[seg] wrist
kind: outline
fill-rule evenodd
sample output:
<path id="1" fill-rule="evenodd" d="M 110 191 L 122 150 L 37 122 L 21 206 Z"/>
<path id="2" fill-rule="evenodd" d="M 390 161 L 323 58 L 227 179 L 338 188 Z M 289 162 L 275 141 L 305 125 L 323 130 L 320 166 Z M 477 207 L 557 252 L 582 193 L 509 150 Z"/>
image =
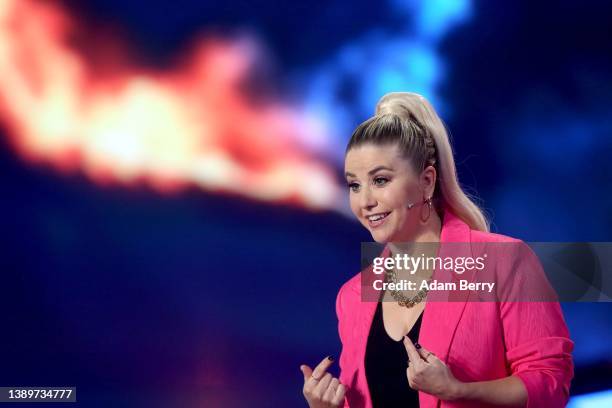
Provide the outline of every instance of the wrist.
<path id="1" fill-rule="evenodd" d="M 450 396 L 449 400 L 454 400 L 465 399 L 469 393 L 469 383 L 466 383 L 456 380 L 451 388 Z"/>

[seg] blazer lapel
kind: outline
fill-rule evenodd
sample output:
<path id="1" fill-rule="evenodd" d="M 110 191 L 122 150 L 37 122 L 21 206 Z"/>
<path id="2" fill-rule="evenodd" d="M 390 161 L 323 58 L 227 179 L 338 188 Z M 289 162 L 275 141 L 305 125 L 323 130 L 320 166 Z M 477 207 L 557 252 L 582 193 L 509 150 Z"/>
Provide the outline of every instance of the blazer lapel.
<path id="1" fill-rule="evenodd" d="M 469 291 L 435 292 L 430 291 L 426 299 L 427 303 L 423 315 L 421 329 L 419 335 L 419 343 L 434 354 L 447 364 L 453 338 L 469 297 Z M 470 233 L 469 226 L 450 212 L 445 211 L 440 240 L 441 243 L 439 257 L 471 256 Z M 456 282 L 460 279 L 474 280 L 475 274 L 466 274 L 459 277 L 456 273 L 439 270 L 435 270 L 432 278 L 441 283 Z M 436 407 L 440 405 L 440 400 L 434 396 L 419 391 L 420 407 Z"/>
<path id="2" fill-rule="evenodd" d="M 430 291 L 426 299 L 427 305 L 424 312 L 419 339 L 420 344 L 437 355 L 442 361 L 447 362 L 450 348 L 458 324 L 466 305 L 470 292 L 466 290 L 457 290 L 455 291 Z M 470 232 L 469 226 L 447 210 L 444 217 L 440 240 L 441 244 L 438 256 L 444 259 L 448 257 L 471 257 Z M 432 277 L 439 283 L 455 283 L 459 289 L 458 283 L 460 279 L 471 281 L 476 277 L 474 273 L 467 272 L 460 276 L 455 272 L 436 269 Z"/>

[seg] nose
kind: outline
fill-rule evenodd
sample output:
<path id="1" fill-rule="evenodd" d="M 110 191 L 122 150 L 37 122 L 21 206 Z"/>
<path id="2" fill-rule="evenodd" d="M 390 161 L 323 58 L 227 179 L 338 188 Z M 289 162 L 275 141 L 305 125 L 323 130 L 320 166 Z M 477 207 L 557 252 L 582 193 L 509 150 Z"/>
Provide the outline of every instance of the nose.
<path id="1" fill-rule="evenodd" d="M 362 209 L 370 210 L 371 209 L 377 205 L 377 202 L 375 197 L 370 187 L 364 187 L 361 193 L 360 201 L 360 205 Z"/>

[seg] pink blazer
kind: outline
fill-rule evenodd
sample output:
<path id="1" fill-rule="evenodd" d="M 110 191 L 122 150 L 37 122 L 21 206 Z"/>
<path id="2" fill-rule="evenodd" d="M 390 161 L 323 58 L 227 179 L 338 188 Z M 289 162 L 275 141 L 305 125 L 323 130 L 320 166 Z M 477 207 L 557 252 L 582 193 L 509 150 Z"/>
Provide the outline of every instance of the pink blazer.
<path id="1" fill-rule="evenodd" d="M 468 382 L 492 380 L 514 375 L 524 382 L 528 395 L 527 408 L 565 406 L 569 397 L 569 388 L 573 373 L 573 364 L 571 354 L 573 347 L 559 304 L 555 302 L 473 302 L 464 300 L 451 302 L 427 302 L 424 312 L 419 337 L 419 343 L 437 355 L 460 381 Z M 372 408 L 364 364 L 367 340 L 377 303 L 361 301 L 361 279 L 359 273 L 342 285 L 337 296 L 336 305 L 342 349 L 339 362 L 340 368 L 340 380 L 347 388 L 344 407 L 357 408 Z M 460 219 L 447 211 L 444 216 L 440 240 L 444 242 L 464 242 L 473 245 L 479 242 L 521 242 L 505 236 L 472 230 Z M 442 401 L 431 395 L 419 391 L 420 406 L 424 408 L 443 407 L 482 407 L 487 406 L 469 401 Z M 502 267 L 508 275 L 519 269 L 524 257 L 516 255 L 502 263 Z"/>

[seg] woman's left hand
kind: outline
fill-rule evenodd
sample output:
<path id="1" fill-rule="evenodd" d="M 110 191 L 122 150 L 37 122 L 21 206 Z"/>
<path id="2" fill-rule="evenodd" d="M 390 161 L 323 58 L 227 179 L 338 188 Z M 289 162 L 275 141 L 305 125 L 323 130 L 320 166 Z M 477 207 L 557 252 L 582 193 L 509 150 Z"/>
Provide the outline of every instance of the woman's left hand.
<path id="1" fill-rule="evenodd" d="M 419 390 L 437 397 L 443 400 L 453 400 L 459 398 L 460 391 L 462 383 L 454 377 L 450 369 L 433 353 L 422 347 L 417 349 L 409 338 L 405 336 L 403 341 L 407 351 L 409 359 L 409 363 L 406 372 L 409 385 L 412 389 Z"/>

